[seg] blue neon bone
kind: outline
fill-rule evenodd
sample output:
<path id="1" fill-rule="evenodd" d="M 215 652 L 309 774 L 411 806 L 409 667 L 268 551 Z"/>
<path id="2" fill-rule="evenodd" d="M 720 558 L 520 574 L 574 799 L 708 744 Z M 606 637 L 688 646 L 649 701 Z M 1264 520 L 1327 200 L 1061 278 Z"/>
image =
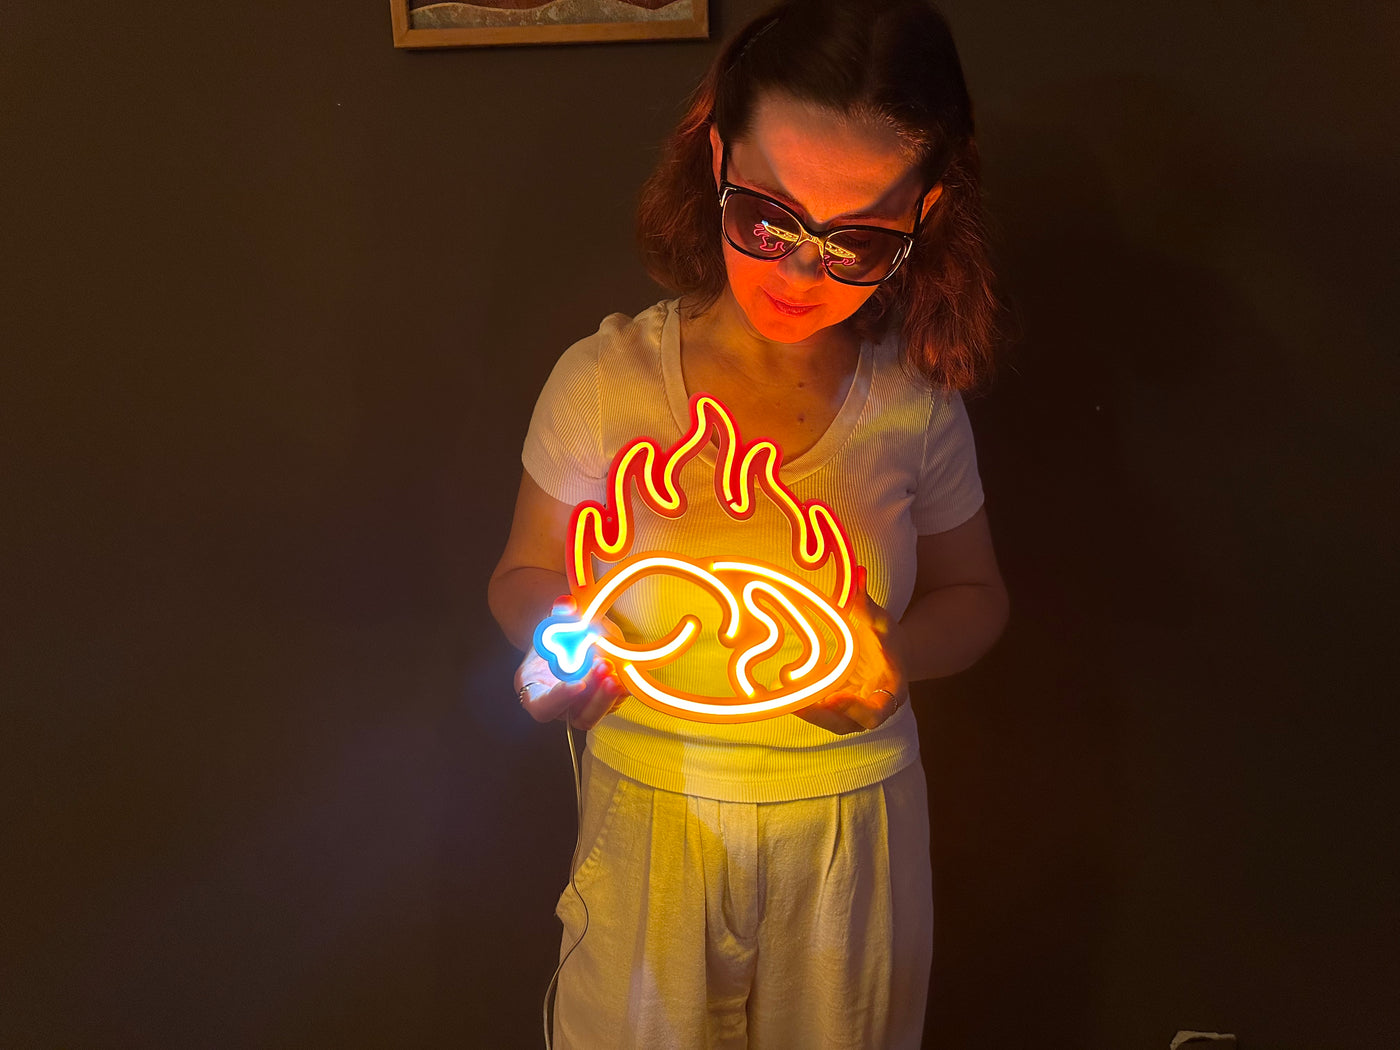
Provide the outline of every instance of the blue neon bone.
<path id="1" fill-rule="evenodd" d="M 577 681 L 586 675 L 591 665 L 591 655 L 595 641 L 603 635 L 594 623 L 567 614 L 550 616 L 539 624 L 534 635 L 534 647 L 537 653 L 546 660 L 555 676 L 562 681 Z"/>

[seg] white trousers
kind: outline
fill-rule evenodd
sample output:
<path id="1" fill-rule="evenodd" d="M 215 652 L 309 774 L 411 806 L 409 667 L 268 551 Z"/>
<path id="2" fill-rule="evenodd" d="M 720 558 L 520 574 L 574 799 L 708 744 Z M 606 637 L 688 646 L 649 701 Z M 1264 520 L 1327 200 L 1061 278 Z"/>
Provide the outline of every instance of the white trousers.
<path id="1" fill-rule="evenodd" d="M 553 1044 L 560 1050 L 914 1050 L 920 1046 L 932 953 L 932 897 L 926 781 L 918 762 L 880 783 L 848 793 L 779 803 L 729 803 L 657 790 L 620 775 L 584 752 L 584 815 L 572 887 L 565 887 L 556 911 L 564 926 L 561 958 L 583 933 L 586 903 L 588 930 L 559 973 Z"/>

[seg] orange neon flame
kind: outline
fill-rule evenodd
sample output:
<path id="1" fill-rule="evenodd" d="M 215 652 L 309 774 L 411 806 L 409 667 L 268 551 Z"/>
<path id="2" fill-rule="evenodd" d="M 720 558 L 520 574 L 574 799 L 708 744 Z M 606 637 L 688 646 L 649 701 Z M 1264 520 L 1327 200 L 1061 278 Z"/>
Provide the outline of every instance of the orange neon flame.
<path id="1" fill-rule="evenodd" d="M 855 641 L 844 614 L 857 572 L 843 528 L 829 507 L 817 500 L 798 502 L 778 477 L 782 454 L 771 440 L 743 445 L 728 411 L 712 396 L 697 393 L 690 401 L 692 427 L 663 457 L 650 439 L 638 438 L 619 451 L 608 474 L 609 503 L 587 501 L 574 508 L 568 566 L 572 610 L 552 616 L 537 627 L 534 645 L 561 678 L 574 679 L 585 674 L 593 648 L 600 651 L 635 697 L 658 710 L 703 722 L 750 721 L 804 708 L 841 681 L 855 656 Z M 634 532 L 631 498 L 633 491 L 651 511 L 668 519 L 679 519 L 687 509 L 687 496 L 676 482 L 682 467 L 710 441 L 713 432 L 719 448 L 714 478 L 716 499 L 732 518 L 746 521 L 757 509 L 756 490 L 761 489 L 781 510 L 791 525 L 793 563 L 812 572 L 835 560 L 835 584 L 827 596 L 778 568 L 749 560 L 722 558 L 700 561 L 665 551 L 631 555 Z M 596 627 L 618 594 L 640 577 L 657 573 L 681 576 L 702 587 L 723 609 L 720 640 L 731 649 L 728 669 L 731 697 L 700 696 L 665 687 L 646 672 L 679 659 L 693 641 L 701 623 L 688 613 L 665 638 L 645 643 L 618 642 Z M 781 646 L 785 623 L 798 631 L 803 646 L 799 658 L 781 670 L 774 686 L 755 681 L 750 670 Z M 594 559 L 614 565 L 601 579 L 594 576 Z"/>

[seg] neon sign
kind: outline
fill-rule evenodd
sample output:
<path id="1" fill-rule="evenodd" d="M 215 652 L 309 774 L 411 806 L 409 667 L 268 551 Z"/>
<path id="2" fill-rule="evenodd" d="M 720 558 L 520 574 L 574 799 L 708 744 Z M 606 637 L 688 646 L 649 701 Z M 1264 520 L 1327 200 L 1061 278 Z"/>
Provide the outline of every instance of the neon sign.
<path id="1" fill-rule="evenodd" d="M 565 607 L 537 626 L 533 645 L 559 678 L 570 682 L 586 675 L 596 649 L 637 699 L 658 710 L 694 720 L 717 722 L 751 721 L 791 712 L 811 704 L 843 679 L 855 656 L 855 639 L 843 613 L 864 570 L 853 565 L 848 541 L 833 511 L 819 500 L 798 501 L 778 478 L 782 454 L 771 440 L 744 445 L 726 408 L 711 396 L 697 393 L 690 401 L 691 429 L 664 457 L 650 439 L 639 438 L 620 449 L 609 470 L 607 505 L 590 500 L 577 505 L 571 518 L 567 568 L 571 593 Z M 686 511 L 689 498 L 676 482 L 681 470 L 710 440 L 713 433 L 718 445 L 714 482 L 715 498 L 730 517 L 743 522 L 753 516 L 760 491 L 776 505 L 790 523 L 792 563 L 811 572 L 833 563 L 836 580 L 827 595 L 778 567 L 747 559 L 723 557 L 699 560 L 666 551 L 630 552 L 636 534 L 632 496 L 663 518 L 680 519 Z M 599 626 L 615 599 L 636 580 L 652 574 L 676 575 L 696 584 L 716 602 L 721 612 L 719 639 L 728 650 L 729 696 L 698 695 L 667 687 L 648 672 L 680 659 L 702 629 L 699 617 L 687 613 L 664 637 L 648 642 L 618 641 Z M 764 682 L 754 669 L 782 646 L 790 628 L 801 642 L 800 656 Z M 612 567 L 595 578 L 594 559 Z"/>

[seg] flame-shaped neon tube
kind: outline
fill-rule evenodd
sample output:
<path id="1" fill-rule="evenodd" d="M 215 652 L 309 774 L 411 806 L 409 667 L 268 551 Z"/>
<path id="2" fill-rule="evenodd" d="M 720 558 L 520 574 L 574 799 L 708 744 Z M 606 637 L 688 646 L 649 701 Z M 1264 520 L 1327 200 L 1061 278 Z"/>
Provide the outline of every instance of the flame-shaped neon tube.
<path id="1" fill-rule="evenodd" d="M 639 438 L 620 449 L 608 475 L 609 503 L 585 502 L 574 509 L 567 566 L 575 613 L 558 613 L 538 625 L 534 646 L 561 679 L 576 680 L 586 673 L 595 649 L 604 656 L 639 700 L 667 713 L 704 721 L 747 721 L 799 710 L 839 683 L 854 659 L 855 640 L 844 615 L 856 573 L 846 536 L 835 514 L 821 501 L 799 502 L 779 479 L 781 452 L 770 440 L 744 445 L 726 408 L 712 396 L 700 393 L 691 399 L 691 428 L 663 457 L 651 440 Z M 760 489 L 790 521 L 793 564 L 809 572 L 834 559 L 835 581 L 829 597 L 776 567 L 739 559 L 700 561 L 662 550 L 633 555 L 633 494 L 652 512 L 670 519 L 680 518 L 688 508 L 687 495 L 677 482 L 681 469 L 713 436 L 718 445 L 713 494 L 730 517 L 743 522 L 754 514 Z M 679 659 L 695 640 L 701 622 L 689 613 L 662 639 L 646 643 L 615 640 L 600 625 L 616 597 L 636 580 L 655 573 L 680 576 L 700 586 L 721 608 L 720 641 L 732 650 L 727 669 L 731 696 L 704 696 L 669 688 L 647 673 Z M 785 629 L 759 602 L 761 596 L 803 637 L 803 658 L 782 670 L 777 683 L 768 686 L 754 679 L 753 670 L 781 647 Z M 595 580 L 594 559 L 614 566 Z"/>
<path id="2" fill-rule="evenodd" d="M 680 469 L 705 445 L 712 430 L 717 432 L 720 453 L 716 473 L 717 487 L 728 510 L 736 518 L 747 519 L 755 510 L 755 486 L 760 487 L 781 508 L 793 528 L 793 558 L 803 569 L 817 570 L 834 554 L 838 560 L 836 603 L 843 608 L 849 599 L 853 570 L 848 543 L 835 514 L 819 500 L 799 503 L 777 477 L 782 453 L 772 441 L 760 441 L 746 448 L 740 461 L 741 438 L 726 408 L 710 395 L 698 394 L 691 398 L 692 429 L 658 464 L 658 447 L 648 438 L 638 438 L 619 451 L 609 472 L 610 501 L 606 507 L 590 500 L 576 507 L 571 524 L 574 541 L 570 563 L 570 588 L 581 589 L 593 583 L 591 556 L 613 562 L 627 556 L 632 540 L 631 507 L 626 486 L 630 480 L 649 509 L 670 519 L 682 516 L 688 500 L 675 481 Z"/>

